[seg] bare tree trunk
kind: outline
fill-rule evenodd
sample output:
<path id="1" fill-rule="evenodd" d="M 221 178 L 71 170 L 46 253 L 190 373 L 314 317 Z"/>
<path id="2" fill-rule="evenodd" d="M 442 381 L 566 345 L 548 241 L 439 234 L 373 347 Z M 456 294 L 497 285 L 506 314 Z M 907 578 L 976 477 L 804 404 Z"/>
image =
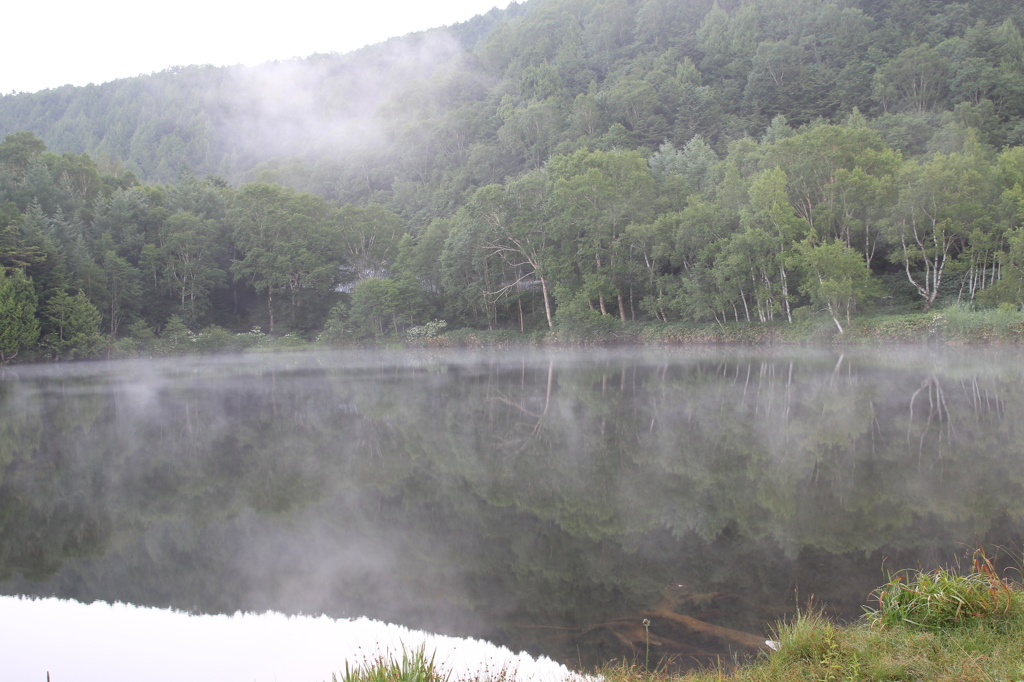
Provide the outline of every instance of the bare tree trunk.
<path id="1" fill-rule="evenodd" d="M 844 331 L 833 310 L 831 303 L 828 303 L 828 309 L 832 318 L 838 329 L 840 334 L 844 334 Z"/>
<path id="2" fill-rule="evenodd" d="M 784 266 L 779 269 L 781 269 L 782 291 L 788 323 L 793 323 L 791 312 L 788 290 L 788 284 L 787 275 Z"/>
<path id="3" fill-rule="evenodd" d="M 268 304 L 269 326 L 269 333 L 273 333 L 274 323 L 272 308 L 272 287 L 268 285 Z"/>
<path id="4" fill-rule="evenodd" d="M 545 308 L 547 322 L 549 329 L 553 328 L 552 315 L 547 284 L 546 283 L 546 278 L 540 277 Z"/>

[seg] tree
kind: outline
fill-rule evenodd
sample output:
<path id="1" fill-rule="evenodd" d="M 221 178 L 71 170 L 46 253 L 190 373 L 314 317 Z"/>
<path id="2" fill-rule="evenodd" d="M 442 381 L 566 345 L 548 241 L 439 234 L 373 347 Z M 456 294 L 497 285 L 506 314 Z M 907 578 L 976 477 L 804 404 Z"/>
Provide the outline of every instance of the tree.
<path id="1" fill-rule="evenodd" d="M 347 204 L 339 210 L 336 218 L 339 231 L 339 240 L 340 248 L 347 260 L 347 268 L 356 282 L 371 277 L 381 277 L 386 276 L 397 253 L 398 242 L 406 232 L 404 222 L 401 217 L 389 210 L 374 204 L 362 207 Z"/>
<path id="2" fill-rule="evenodd" d="M 520 177 L 503 188 L 498 185 L 480 188 L 469 203 L 475 208 L 472 212 L 478 220 L 489 222 L 491 230 L 487 233 L 485 248 L 490 255 L 500 258 L 513 273 L 510 281 L 502 282 L 492 294 L 498 298 L 522 293 L 529 285 L 539 283 L 548 327 L 553 328 L 553 310 L 548 262 L 553 256 L 554 237 L 549 213 L 550 181 L 546 172 L 537 170 Z M 520 298 L 519 303 L 521 330 L 522 326 L 522 304 Z"/>
<path id="3" fill-rule="evenodd" d="M 166 352 L 179 353 L 185 353 L 191 350 L 195 337 L 185 324 L 179 315 L 171 315 L 160 334 L 158 346 Z"/>
<path id="4" fill-rule="evenodd" d="M 504 123 L 497 133 L 502 145 L 515 155 L 520 158 L 528 169 L 540 167 L 547 161 L 564 124 L 565 116 L 553 99 L 540 102 L 532 101 L 521 107 L 514 107 L 511 102 L 503 102 L 503 106 L 498 110 Z"/>
<path id="5" fill-rule="evenodd" d="M 875 76 L 874 96 L 884 110 L 930 111 L 946 97 L 950 66 L 949 61 L 926 44 L 922 43 L 904 50 Z"/>
<path id="6" fill-rule="evenodd" d="M 752 68 L 745 87 L 744 98 L 749 108 L 760 115 L 762 122 L 784 113 L 797 125 L 809 122 L 819 115 L 829 117 L 834 113 L 828 96 L 835 85 L 837 72 L 824 62 L 794 37 L 781 41 L 766 40 L 759 43 L 752 59 Z"/>
<path id="7" fill-rule="evenodd" d="M 792 322 L 788 277 L 786 268 L 787 250 L 791 243 L 797 239 L 806 227 L 806 222 L 797 217 L 786 193 L 787 178 L 785 172 L 777 167 L 773 170 L 765 171 L 756 177 L 749 190 L 750 200 L 750 208 L 741 215 L 741 223 L 748 229 L 762 229 L 769 237 L 767 244 L 769 253 L 772 257 L 774 267 L 777 271 L 781 288 L 781 298 L 788 322 Z M 772 280 L 775 274 L 766 270 L 762 274 L 762 279 L 770 293 Z M 771 316 L 769 307 L 769 320 Z"/>
<path id="8" fill-rule="evenodd" d="M 321 298 L 333 291 L 341 283 L 343 260 L 337 247 L 336 226 L 328 216 L 315 209 L 303 215 L 294 217 L 290 222 L 287 238 L 278 244 L 276 265 L 287 289 L 290 301 L 291 321 L 293 328 L 299 326 L 299 313 L 304 300 Z"/>
<path id="9" fill-rule="evenodd" d="M 799 290 L 810 296 L 812 304 L 826 307 L 841 335 L 845 331 L 836 316 L 843 310 L 848 324 L 851 318 L 851 313 L 861 301 L 878 294 L 878 288 L 861 254 L 837 240 L 827 244 L 815 244 L 812 236 L 797 244 L 797 263 L 804 269 L 805 275 Z"/>
<path id="10" fill-rule="evenodd" d="M 45 336 L 44 344 L 51 349 L 58 360 L 63 356 L 74 357 L 90 357 L 98 351 L 103 342 L 99 332 L 101 321 L 100 313 L 80 290 L 73 298 L 60 289 L 47 303 L 43 310 L 44 317 L 52 331 Z"/>
<path id="11" fill-rule="evenodd" d="M 956 256 L 975 226 L 988 221 L 990 208 L 994 203 L 977 148 L 975 144 L 966 154 L 937 155 L 927 163 L 908 163 L 901 175 L 901 190 L 899 202 L 895 209 L 892 230 L 901 248 L 892 255 L 893 260 L 903 264 L 908 279 L 923 299 L 926 308 L 933 306 L 941 287 L 947 263 Z"/>
<path id="12" fill-rule="evenodd" d="M 218 226 L 214 220 L 203 220 L 190 213 L 180 213 L 169 217 L 160 230 L 161 245 L 159 250 L 165 280 L 179 304 L 179 311 L 187 325 L 196 325 L 210 303 L 210 292 L 225 279 L 225 273 L 217 266 L 218 244 Z"/>
<path id="13" fill-rule="evenodd" d="M 590 301 L 597 299 L 601 314 L 608 314 L 605 296 L 616 297 L 621 322 L 626 322 L 629 287 L 625 257 L 619 246 L 622 235 L 631 222 L 643 223 L 651 216 L 655 191 L 654 181 L 645 159 L 635 152 L 592 152 L 582 151 L 572 155 L 552 158 L 548 169 L 555 182 L 552 198 L 553 219 L 561 225 L 561 242 L 566 254 L 563 263 L 571 268 L 565 275 L 575 275 L 577 282 L 575 292 Z M 571 286 L 568 279 L 563 278 L 562 285 Z"/>
<path id="14" fill-rule="evenodd" d="M 629 130 L 631 139 L 638 144 L 655 144 L 669 136 L 671 128 L 667 119 L 661 112 L 662 108 L 656 88 L 646 80 L 635 78 L 624 78 L 617 81 L 607 92 L 607 100 L 613 119 L 622 124 Z"/>
<path id="15" fill-rule="evenodd" d="M 24 239 L 21 231 L 22 216 L 13 203 L 9 202 L 4 205 L 0 205 L 0 268 L 19 269 L 42 263 L 46 258 L 46 253 L 40 246 Z"/>
<path id="16" fill-rule="evenodd" d="M 641 284 L 644 295 L 639 306 L 657 319 L 668 321 L 666 313 L 667 293 L 673 286 L 672 277 L 667 274 L 672 241 L 670 234 L 679 215 L 674 213 L 659 216 L 653 224 L 638 225 L 634 224 L 627 227 L 623 236 L 622 243 L 628 255 L 628 261 L 633 271 L 632 278 Z"/>
<path id="17" fill-rule="evenodd" d="M 712 274 L 723 300 L 733 307 L 738 321 L 739 315 L 736 300 L 742 305 L 744 317 L 748 322 L 752 320 L 752 312 L 761 323 L 772 320 L 781 307 L 779 299 L 785 297 L 776 278 L 781 269 L 780 256 L 776 249 L 776 238 L 761 227 L 748 227 L 717 243 L 718 253 L 715 258 Z"/>
<path id="18" fill-rule="evenodd" d="M 235 205 L 229 215 L 233 225 L 234 241 L 243 256 L 232 262 L 231 269 L 236 278 L 248 281 L 254 288 L 266 290 L 267 296 L 267 308 L 270 333 L 274 330 L 273 292 L 284 284 L 285 278 L 278 268 L 276 249 L 287 228 L 287 224 L 291 216 L 287 206 L 294 193 L 278 186 L 262 183 L 257 183 L 245 186 L 237 195 Z"/>
<path id="19" fill-rule="evenodd" d="M 110 196 L 95 203 L 93 223 L 93 233 L 110 234 L 119 256 L 127 258 L 133 263 L 137 263 L 150 223 L 154 213 L 146 192 L 140 188 L 116 189 Z M 161 209 L 157 214 L 164 213 Z"/>
<path id="20" fill-rule="evenodd" d="M 31 347 L 39 337 L 39 325 L 36 319 L 37 298 L 31 282 L 19 270 L 8 276 L 0 267 L 0 364 L 4 364 L 15 358 L 22 349 Z"/>
<path id="21" fill-rule="evenodd" d="M 712 171 L 719 161 L 717 154 L 699 134 L 689 140 L 681 150 L 677 150 L 672 143 L 663 143 L 648 161 L 652 174 L 661 187 L 663 192 L 677 193 L 682 200 L 693 194 L 700 194 L 709 191 L 714 185 Z"/>
<path id="22" fill-rule="evenodd" d="M 370 278 L 358 283 L 353 290 L 349 318 L 349 322 L 354 326 L 370 333 L 375 336 L 380 336 L 391 330 L 396 336 L 401 330 L 414 322 L 417 315 L 421 310 L 418 304 L 422 302 L 422 295 L 412 282 L 392 279 Z"/>
<path id="23" fill-rule="evenodd" d="M 501 186 L 493 185 L 477 190 L 470 202 L 455 214 L 452 227 L 447 234 L 439 265 L 446 297 L 446 316 L 467 319 L 474 325 L 485 324 L 492 329 L 496 316 L 496 295 L 505 280 L 503 263 L 488 246 L 495 241 L 495 226 L 503 218 L 493 209 L 500 208 Z"/>
<path id="24" fill-rule="evenodd" d="M 61 201 L 66 210 L 75 210 L 84 208 L 90 205 L 101 195 L 103 184 L 95 162 L 86 154 L 75 154 L 65 153 L 59 156 L 52 154 L 46 154 L 42 157 L 45 161 L 61 195 Z"/>
<path id="25" fill-rule="evenodd" d="M 321 198 L 266 183 L 254 183 L 244 187 L 237 196 L 236 203 L 230 214 L 235 243 L 241 252 L 241 258 L 234 260 L 230 268 L 236 278 L 246 280 L 256 288 L 266 291 L 269 331 L 274 329 L 274 292 L 280 290 L 289 292 L 293 325 L 296 321 L 302 294 L 307 292 L 317 296 L 332 291 L 340 281 L 342 261 L 339 242 L 338 217 Z"/>
<path id="26" fill-rule="evenodd" d="M 9 167 L 19 177 L 25 173 L 31 161 L 35 159 L 46 150 L 46 144 L 33 133 L 25 131 L 8 134 L 0 145 L 0 163 Z"/>
<path id="27" fill-rule="evenodd" d="M 867 262 L 871 262 L 877 248 L 886 207 L 895 201 L 895 176 L 903 163 L 899 154 L 886 146 L 878 133 L 867 126 L 863 117 L 855 111 L 844 125 L 822 125 L 778 139 L 764 147 L 765 165 L 770 168 L 774 165 L 785 171 L 787 178 L 787 192 L 797 216 L 801 218 L 824 239 L 839 239 L 851 247 L 860 246 Z"/>
<path id="28" fill-rule="evenodd" d="M 101 266 L 106 278 L 107 303 L 105 312 L 107 316 L 109 335 L 111 339 L 116 338 L 121 324 L 125 317 L 131 314 L 138 308 L 140 291 L 139 280 L 139 272 L 125 259 L 117 255 L 113 249 L 108 249 L 102 253 Z"/>

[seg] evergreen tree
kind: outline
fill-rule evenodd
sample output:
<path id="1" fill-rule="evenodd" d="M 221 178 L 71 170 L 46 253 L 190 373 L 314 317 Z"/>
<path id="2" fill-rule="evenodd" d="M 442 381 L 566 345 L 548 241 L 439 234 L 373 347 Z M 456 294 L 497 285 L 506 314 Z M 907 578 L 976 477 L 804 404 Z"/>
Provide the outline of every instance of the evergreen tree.
<path id="1" fill-rule="evenodd" d="M 80 290 L 73 298 L 60 289 L 47 303 L 43 311 L 44 318 L 52 331 L 44 336 L 43 345 L 49 348 L 57 359 L 64 357 L 79 358 L 91 357 L 97 354 L 104 343 L 99 332 L 101 321 L 100 313 Z"/>
<path id="2" fill-rule="evenodd" d="M 35 316 L 37 304 L 37 298 L 31 282 L 18 270 L 8 276 L 0 267 L 0 364 L 4 364 L 15 358 L 19 352 L 34 345 L 39 335 L 39 324 Z"/>

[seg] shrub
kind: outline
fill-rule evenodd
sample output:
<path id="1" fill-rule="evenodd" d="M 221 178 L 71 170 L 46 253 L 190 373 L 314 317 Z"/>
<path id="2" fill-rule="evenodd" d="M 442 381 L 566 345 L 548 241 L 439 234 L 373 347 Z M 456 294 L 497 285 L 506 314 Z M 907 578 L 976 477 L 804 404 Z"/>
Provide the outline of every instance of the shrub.
<path id="1" fill-rule="evenodd" d="M 241 345 L 236 338 L 237 335 L 233 335 L 223 328 L 216 325 L 211 325 L 202 329 L 199 333 L 194 336 L 194 343 L 196 351 L 203 353 L 211 353 L 236 350 L 240 350 Z"/>
<path id="2" fill-rule="evenodd" d="M 966 305 L 955 305 L 942 310 L 945 323 L 945 334 L 949 339 L 967 342 L 1013 341 L 1024 338 L 1024 315 L 1014 304 L 1002 303 L 997 308 L 980 310 L 975 310 Z"/>
<path id="3" fill-rule="evenodd" d="M 422 326 L 415 326 L 408 329 L 405 333 L 411 338 L 432 338 L 437 336 L 447 328 L 447 322 L 444 320 L 439 320 L 435 319 Z"/>

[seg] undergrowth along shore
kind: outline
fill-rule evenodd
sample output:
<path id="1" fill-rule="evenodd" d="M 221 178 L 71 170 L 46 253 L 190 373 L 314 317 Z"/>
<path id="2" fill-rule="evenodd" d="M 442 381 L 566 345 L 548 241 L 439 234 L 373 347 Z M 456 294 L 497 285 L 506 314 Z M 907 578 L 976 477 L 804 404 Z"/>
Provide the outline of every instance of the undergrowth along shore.
<path id="1" fill-rule="evenodd" d="M 258 328 L 235 335 L 221 328 L 208 328 L 195 333 L 183 329 L 176 335 L 147 333 L 138 337 L 130 336 L 118 339 L 98 356 L 112 359 L 235 352 L 270 352 L 319 348 L 372 347 L 475 347 L 645 345 L 707 345 L 779 346 L 790 345 L 844 346 L 886 344 L 1012 345 L 1024 342 L 1024 311 L 1013 309 L 972 310 L 952 307 L 939 311 L 855 317 L 840 333 L 831 320 L 816 318 L 803 319 L 794 323 L 673 323 L 647 322 L 622 324 L 617 318 L 608 317 L 591 326 L 561 327 L 533 331 L 454 329 L 428 335 L 410 334 L 372 338 L 324 338 L 323 334 L 311 340 L 294 333 L 277 336 L 265 334 Z M 31 355 L 18 360 L 31 361 Z"/>
<path id="2" fill-rule="evenodd" d="M 1024 312 L 1010 305 L 994 309 L 976 310 L 955 306 L 924 312 L 865 315 L 854 318 L 839 331 L 831 319 L 808 315 L 791 324 L 784 321 L 765 323 L 752 322 L 704 323 L 623 322 L 610 315 L 595 319 L 586 325 L 556 325 L 555 329 L 513 330 L 449 329 L 442 319 L 403 333 L 376 337 L 357 337 L 324 331 L 311 339 L 293 331 L 282 335 L 266 334 L 257 326 L 246 332 L 234 333 L 215 325 L 193 332 L 180 323 L 169 325 L 158 334 L 144 326 L 131 325 L 128 335 L 110 342 L 97 339 L 87 348 L 75 349 L 59 359 L 115 359 L 253 352 L 257 353 L 318 349 L 383 347 L 414 348 L 462 348 L 629 346 L 702 346 L 729 345 L 758 347 L 796 345 L 833 346 L 866 346 L 888 344 L 1009 345 L 1024 343 Z M 20 353 L 14 364 L 54 360 L 45 347 Z"/>
<path id="3" fill-rule="evenodd" d="M 764 652 L 755 660 L 732 669 L 720 668 L 677 676 L 661 670 L 648 671 L 643 663 L 612 665 L 596 672 L 607 682 L 713 682 L 726 679 L 738 682 L 841 682 L 894 681 L 917 682 L 1024 682 L 1024 586 L 998 575 L 981 551 L 975 553 L 972 570 L 963 574 L 941 569 L 929 572 L 907 571 L 898 573 L 871 595 L 873 607 L 855 624 L 837 625 L 812 606 L 774 629 L 773 651 Z M 401 661 L 385 654 L 364 666 L 346 669 L 332 682 L 515 682 L 515 671 L 501 670 L 486 679 L 459 680 L 440 670 L 422 648 L 411 652 L 403 650 Z"/>
<path id="4" fill-rule="evenodd" d="M 856 316 L 840 333 L 831 320 L 820 318 L 804 319 L 791 324 L 784 321 L 764 324 L 755 322 L 705 323 L 668 323 L 650 322 L 621 324 L 616 320 L 586 328 L 557 328 L 550 331 L 522 334 L 517 331 L 485 331 L 458 329 L 430 338 L 415 338 L 414 345 L 437 346 L 487 346 L 529 343 L 545 345 L 631 344 L 642 345 L 743 345 L 759 346 L 811 344 L 816 345 L 865 345 L 895 343 L 931 343 L 961 345 L 1015 344 L 1024 342 L 1024 312 L 1013 309 L 970 310 L 952 307 L 937 311 L 890 315 Z"/>

